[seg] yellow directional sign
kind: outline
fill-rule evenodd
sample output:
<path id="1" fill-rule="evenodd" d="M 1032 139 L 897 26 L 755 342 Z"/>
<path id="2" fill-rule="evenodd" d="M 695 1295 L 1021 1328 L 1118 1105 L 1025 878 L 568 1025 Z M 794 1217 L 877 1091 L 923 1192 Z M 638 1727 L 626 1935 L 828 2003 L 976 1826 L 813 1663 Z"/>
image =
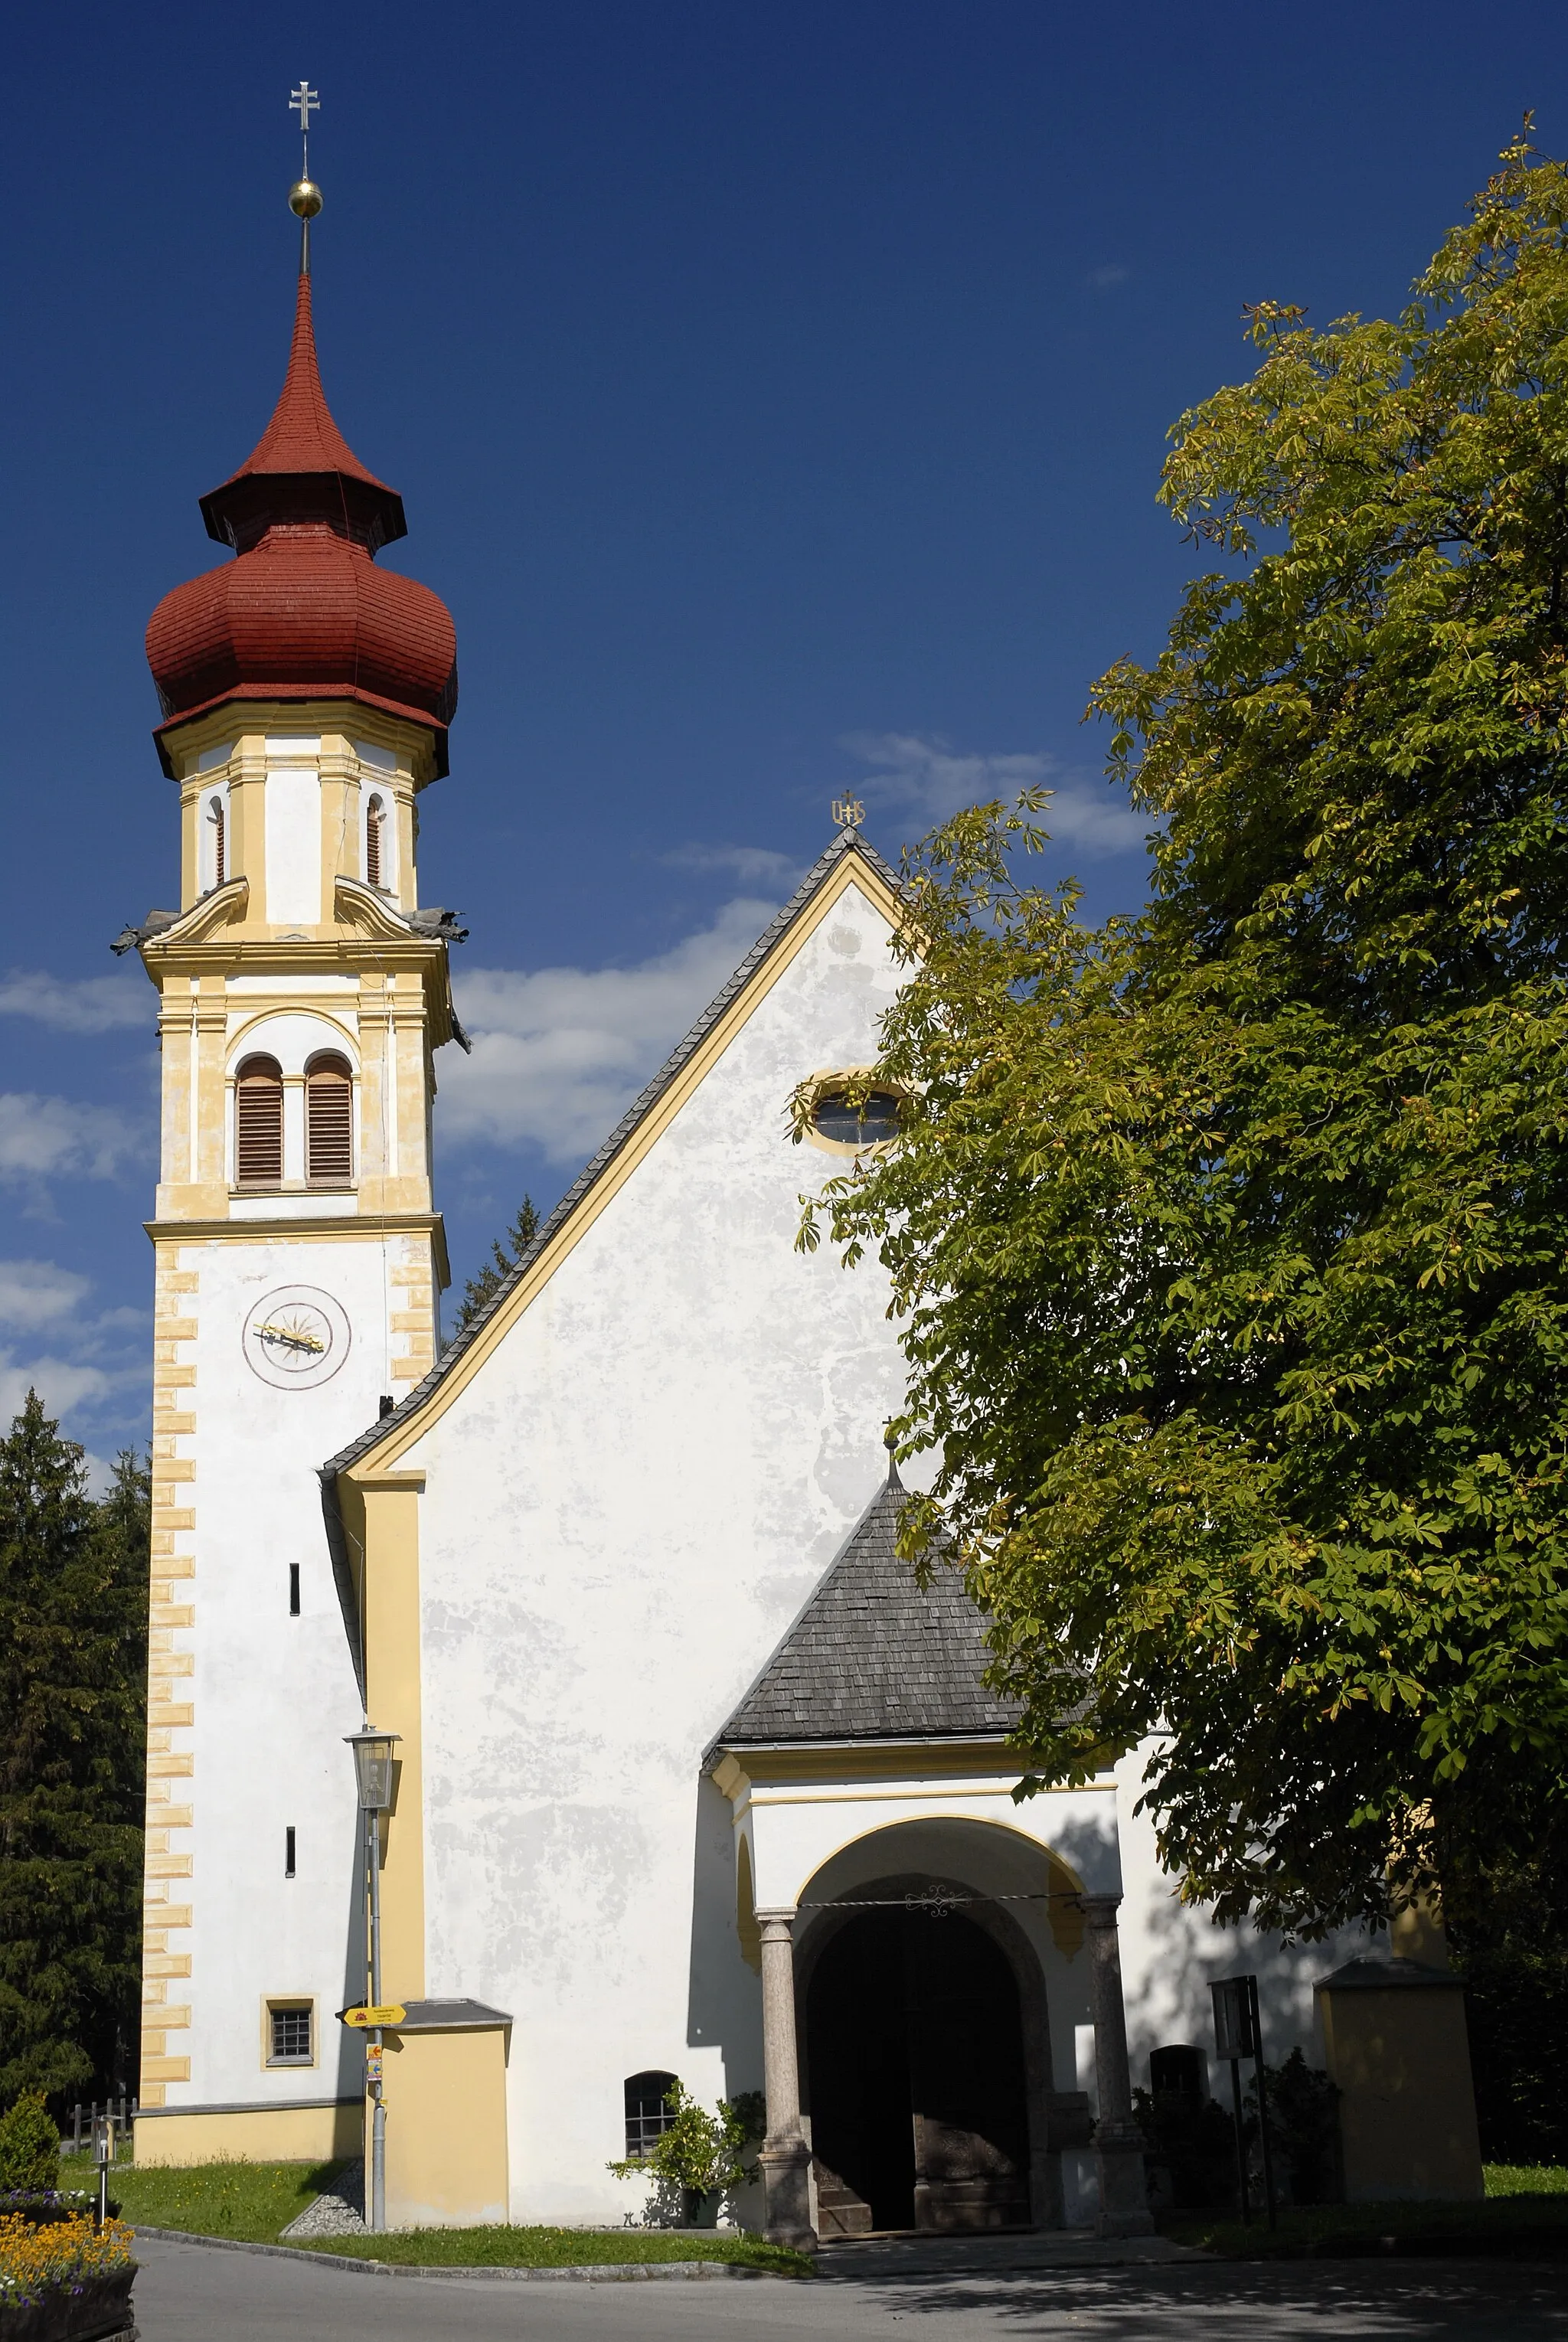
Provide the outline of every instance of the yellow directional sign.
<path id="1" fill-rule="evenodd" d="M 395 2027 L 404 2021 L 406 2014 L 405 2006 L 399 2004 L 354 2007 L 343 2012 L 343 2020 L 348 2027 L 357 2029 L 379 2027 Z"/>

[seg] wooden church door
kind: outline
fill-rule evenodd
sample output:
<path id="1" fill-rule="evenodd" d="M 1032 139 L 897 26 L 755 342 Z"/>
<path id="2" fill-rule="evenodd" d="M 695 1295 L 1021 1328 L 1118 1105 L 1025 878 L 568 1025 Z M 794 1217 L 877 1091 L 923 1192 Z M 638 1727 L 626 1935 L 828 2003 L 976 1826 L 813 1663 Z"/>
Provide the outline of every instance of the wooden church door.
<path id="1" fill-rule="evenodd" d="M 890 1908 L 857 1914 L 835 1935 L 816 1964 L 806 1999 L 809 2081 L 821 2230 L 824 2236 L 904 2228 L 951 2231 L 995 2228 L 1028 2223 L 1028 2134 L 1018 1993 L 1010 1965 L 986 1933 L 955 1911 L 942 1917 Z"/>

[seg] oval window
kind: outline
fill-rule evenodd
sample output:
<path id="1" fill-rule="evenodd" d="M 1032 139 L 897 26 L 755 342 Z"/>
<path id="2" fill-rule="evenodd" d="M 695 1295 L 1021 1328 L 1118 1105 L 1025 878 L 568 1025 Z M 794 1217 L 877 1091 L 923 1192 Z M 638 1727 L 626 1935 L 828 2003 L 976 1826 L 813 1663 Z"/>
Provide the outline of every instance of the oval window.
<path id="1" fill-rule="evenodd" d="M 857 1148 L 885 1143 L 898 1136 L 900 1099 L 894 1092 L 875 1087 L 863 1095 L 836 1088 L 821 1093 L 812 1109 L 812 1126 L 820 1137 L 834 1143 Z"/>

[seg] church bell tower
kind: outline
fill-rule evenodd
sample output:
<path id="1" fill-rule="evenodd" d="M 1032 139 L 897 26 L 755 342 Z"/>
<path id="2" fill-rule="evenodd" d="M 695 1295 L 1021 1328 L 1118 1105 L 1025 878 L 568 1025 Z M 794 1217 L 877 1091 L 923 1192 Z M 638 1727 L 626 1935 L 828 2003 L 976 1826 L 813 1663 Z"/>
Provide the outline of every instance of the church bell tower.
<path id="1" fill-rule="evenodd" d="M 308 232 L 321 196 L 306 175 L 290 195 L 303 230 L 292 343 L 281 396 L 250 458 L 200 502 L 207 532 L 234 556 L 165 596 L 145 639 L 164 715 L 154 738 L 179 810 L 180 909 L 153 913 L 130 935 L 160 996 L 163 1159 L 151 1233 L 156 1257 L 145 1996 L 139 2160 L 180 2164 L 225 2153 L 305 2157 L 353 2150 L 359 2133 L 363 2065 L 334 2015 L 358 1993 L 357 1817 L 346 1735 L 362 1724 L 352 1556 L 335 1576 L 324 1533 L 318 1466 L 433 1367 L 446 1259 L 430 1168 L 433 1051 L 454 1036 L 446 915 L 419 907 L 418 796 L 444 773 L 456 690 L 454 628 L 439 597 L 375 557 L 406 531 L 401 497 L 357 460 L 334 422 L 321 386 L 313 325 Z"/>

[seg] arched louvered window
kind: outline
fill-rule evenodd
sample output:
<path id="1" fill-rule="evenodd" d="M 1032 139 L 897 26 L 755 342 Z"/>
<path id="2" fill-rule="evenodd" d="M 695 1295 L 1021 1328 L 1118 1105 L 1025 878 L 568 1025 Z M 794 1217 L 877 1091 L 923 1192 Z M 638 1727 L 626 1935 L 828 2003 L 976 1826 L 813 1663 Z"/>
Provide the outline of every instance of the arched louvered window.
<path id="1" fill-rule="evenodd" d="M 215 796 L 208 802 L 207 817 L 211 829 L 211 865 L 213 887 L 220 887 L 225 883 L 226 868 L 225 814 L 222 796 Z"/>
<path id="2" fill-rule="evenodd" d="M 312 1185 L 345 1186 L 353 1180 L 352 1077 L 349 1066 L 342 1057 L 335 1055 L 313 1058 L 306 1071 L 306 1147 L 307 1178 Z"/>
<path id="3" fill-rule="evenodd" d="M 280 1067 L 273 1058 L 260 1056 L 246 1058 L 238 1068 L 235 1089 L 235 1178 L 239 1186 L 278 1186 L 283 1176 L 283 1084 Z"/>
<path id="4" fill-rule="evenodd" d="M 383 885 L 384 847 L 383 828 L 385 817 L 384 801 L 379 795 L 373 795 L 368 801 L 365 833 L 365 876 L 367 885 L 379 889 Z"/>

